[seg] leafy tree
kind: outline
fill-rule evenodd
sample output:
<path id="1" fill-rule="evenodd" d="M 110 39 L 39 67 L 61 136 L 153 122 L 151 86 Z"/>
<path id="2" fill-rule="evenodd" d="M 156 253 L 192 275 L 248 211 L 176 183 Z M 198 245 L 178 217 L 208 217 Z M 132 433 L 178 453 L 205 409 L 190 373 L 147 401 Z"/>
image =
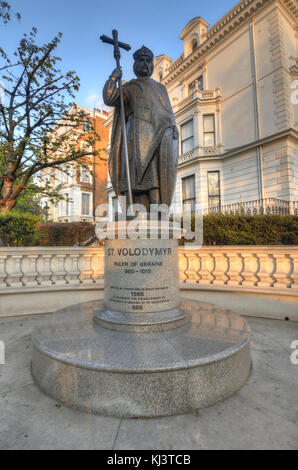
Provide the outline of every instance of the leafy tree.
<path id="1" fill-rule="evenodd" d="M 58 167 L 67 173 L 71 162 L 78 160 L 84 161 L 84 157 L 99 154 L 94 150 L 96 141 L 100 140 L 99 136 L 95 134 L 90 117 L 69 101 L 75 97 L 75 93 L 79 90 L 80 80 L 74 71 L 62 72 L 57 65 L 62 60 L 53 54 L 63 37 L 61 32 L 51 41 L 41 46 L 37 44 L 37 31 L 34 27 L 29 34 L 24 35 L 11 60 L 2 49 L 1 56 L 0 69 L 4 99 L 0 100 L 0 213 L 8 213 L 16 204 L 19 197 L 24 191 L 29 190 L 41 196 L 59 197 L 57 190 L 53 186 L 50 178 L 46 178 L 41 186 L 38 179 L 46 169 Z M 87 134 L 83 134 L 81 128 L 81 122 L 89 120 L 90 127 Z M 82 149 L 79 143 L 82 139 L 87 143 Z"/>
<path id="2" fill-rule="evenodd" d="M 0 18 L 4 23 L 8 23 L 11 19 L 12 10 L 11 7 L 8 2 L 0 0 Z M 19 20 L 21 17 L 20 13 L 15 13 L 15 15 Z"/>

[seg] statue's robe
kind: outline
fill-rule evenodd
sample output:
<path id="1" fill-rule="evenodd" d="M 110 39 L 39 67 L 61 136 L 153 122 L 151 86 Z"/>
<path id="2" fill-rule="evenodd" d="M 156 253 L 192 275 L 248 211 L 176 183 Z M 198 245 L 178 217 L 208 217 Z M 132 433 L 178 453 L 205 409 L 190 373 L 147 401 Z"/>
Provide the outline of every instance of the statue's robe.
<path id="1" fill-rule="evenodd" d="M 126 124 L 131 185 L 133 193 L 147 193 L 153 189 L 160 189 L 160 202 L 170 205 L 175 187 L 178 154 L 177 149 L 177 142 L 173 137 L 173 130 L 175 126 L 175 119 L 166 88 L 158 82 L 150 78 L 138 78 L 130 81 L 123 85 L 126 119 Z M 111 139 L 109 162 L 109 171 L 113 187 L 117 196 L 128 193 L 127 185 L 126 170 L 121 127 L 119 91 L 115 80 L 110 79 L 106 82 L 103 92 L 104 104 L 115 107 Z"/>

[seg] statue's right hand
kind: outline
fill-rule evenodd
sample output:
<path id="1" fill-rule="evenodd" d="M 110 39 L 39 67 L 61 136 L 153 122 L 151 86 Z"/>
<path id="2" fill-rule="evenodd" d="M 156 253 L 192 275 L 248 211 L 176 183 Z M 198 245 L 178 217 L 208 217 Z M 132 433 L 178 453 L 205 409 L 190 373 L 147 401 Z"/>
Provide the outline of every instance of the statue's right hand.
<path id="1" fill-rule="evenodd" d="M 120 67 L 118 67 L 114 69 L 111 75 L 111 77 L 115 78 L 117 80 L 121 80 L 122 76 L 122 68 Z"/>

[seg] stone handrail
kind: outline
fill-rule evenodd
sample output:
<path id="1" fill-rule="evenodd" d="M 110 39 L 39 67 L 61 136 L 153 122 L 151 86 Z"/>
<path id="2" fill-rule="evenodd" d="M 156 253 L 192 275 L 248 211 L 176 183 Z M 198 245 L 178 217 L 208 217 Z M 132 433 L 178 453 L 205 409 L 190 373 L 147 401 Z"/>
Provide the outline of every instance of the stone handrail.
<path id="1" fill-rule="evenodd" d="M 104 273 L 104 254 L 103 249 L 94 248 L 50 247 L 32 247 L 28 248 L 0 248 L 0 293 L 23 288 L 33 290 L 44 288 L 48 289 L 69 287 L 73 288 L 81 286 L 90 286 L 98 287 L 98 283 L 103 279 Z"/>
<path id="2" fill-rule="evenodd" d="M 298 246 L 289 246 L 285 247 L 273 246 L 213 246 L 211 247 L 204 247 L 198 250 L 180 250 L 179 259 L 180 281 L 185 284 L 189 284 L 197 286 L 206 286 L 233 290 L 238 289 L 244 290 L 273 292 L 298 294 Z"/>
<path id="3" fill-rule="evenodd" d="M 179 255 L 180 282 L 185 286 L 202 287 L 249 290 L 268 290 L 273 292 L 298 293 L 298 246 L 279 247 L 275 246 L 212 246 L 194 250 L 180 248 Z M 0 293 L 24 290 L 28 291 L 59 289 L 93 288 L 97 289 L 101 286 L 104 275 L 104 252 L 102 248 L 78 247 L 73 248 L 63 247 L 32 247 L 28 248 L 0 248 Z"/>

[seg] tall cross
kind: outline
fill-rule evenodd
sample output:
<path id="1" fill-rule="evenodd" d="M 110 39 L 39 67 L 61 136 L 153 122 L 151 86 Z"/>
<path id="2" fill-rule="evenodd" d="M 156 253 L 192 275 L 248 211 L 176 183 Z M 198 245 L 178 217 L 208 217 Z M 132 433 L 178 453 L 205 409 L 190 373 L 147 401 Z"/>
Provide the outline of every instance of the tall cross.
<path id="1" fill-rule="evenodd" d="M 131 46 L 122 42 L 118 41 L 118 33 L 117 29 L 112 31 L 113 38 L 109 38 L 108 36 L 104 35 L 103 35 L 99 38 L 105 43 L 106 43 L 110 44 L 114 46 L 114 57 L 116 61 L 117 65 L 117 67 L 120 67 L 120 59 L 121 55 L 120 52 L 120 48 L 122 48 L 128 51 L 131 49 Z"/>
<path id="2" fill-rule="evenodd" d="M 126 127 L 125 112 L 123 92 L 121 78 L 119 78 L 118 83 L 120 99 L 120 106 L 121 124 L 123 140 L 124 148 L 124 152 L 126 172 L 128 189 L 128 194 L 129 204 L 130 208 L 133 204 L 133 201 L 131 185 L 130 173 L 128 151 L 127 140 Z M 103 35 L 99 38 L 105 43 L 110 44 L 114 46 L 114 57 L 116 61 L 117 68 L 120 68 L 120 58 L 121 56 L 120 51 L 120 47 L 128 51 L 131 49 L 131 46 L 127 44 L 118 41 L 118 31 L 113 29 L 112 33 L 113 39 Z"/>

